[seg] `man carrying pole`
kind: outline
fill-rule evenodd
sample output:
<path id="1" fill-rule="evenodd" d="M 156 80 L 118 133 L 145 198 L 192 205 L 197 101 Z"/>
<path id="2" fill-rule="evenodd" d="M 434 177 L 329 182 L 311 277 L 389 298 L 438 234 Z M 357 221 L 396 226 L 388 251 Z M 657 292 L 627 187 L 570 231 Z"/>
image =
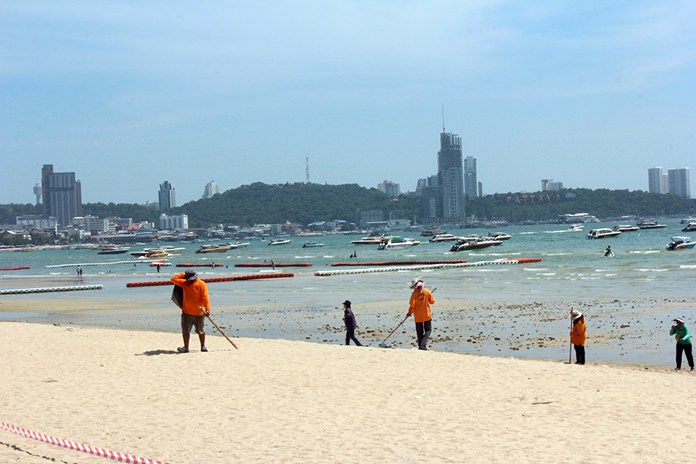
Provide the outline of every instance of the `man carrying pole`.
<path id="1" fill-rule="evenodd" d="M 204 325 L 205 317 L 209 315 L 210 311 L 210 302 L 207 285 L 203 280 L 199 279 L 196 273 L 192 270 L 187 270 L 186 272 L 177 274 L 171 278 L 171 282 L 183 291 L 180 308 L 182 309 L 181 321 L 182 334 L 184 345 L 176 349 L 180 353 L 185 353 L 189 352 L 190 333 L 194 326 L 198 335 L 202 352 L 208 352 L 207 348 L 205 344 L 205 334 Z"/>
<path id="2" fill-rule="evenodd" d="M 423 279 L 415 278 L 410 283 L 409 287 L 413 290 L 409 302 L 409 309 L 405 318 L 414 315 L 417 336 L 418 350 L 427 350 L 427 345 L 431 332 L 432 315 L 430 305 L 435 303 L 432 292 L 425 288 Z"/>

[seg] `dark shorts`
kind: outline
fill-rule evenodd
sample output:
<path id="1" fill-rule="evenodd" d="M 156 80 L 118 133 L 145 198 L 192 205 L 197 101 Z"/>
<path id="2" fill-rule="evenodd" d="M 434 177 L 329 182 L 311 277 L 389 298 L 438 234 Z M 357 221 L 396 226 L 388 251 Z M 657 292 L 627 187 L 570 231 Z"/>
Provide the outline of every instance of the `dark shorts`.
<path id="1" fill-rule="evenodd" d="M 196 329 L 196 333 L 200 335 L 205 333 L 204 326 L 204 320 L 205 316 L 195 316 L 183 313 L 181 315 L 181 327 L 183 333 L 189 333 L 194 325 Z"/>

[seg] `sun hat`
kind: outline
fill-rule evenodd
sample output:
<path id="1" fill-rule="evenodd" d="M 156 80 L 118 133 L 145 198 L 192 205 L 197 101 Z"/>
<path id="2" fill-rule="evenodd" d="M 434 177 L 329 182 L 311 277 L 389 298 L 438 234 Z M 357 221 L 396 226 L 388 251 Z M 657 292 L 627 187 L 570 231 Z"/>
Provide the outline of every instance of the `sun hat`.
<path id="1" fill-rule="evenodd" d="M 413 278 L 409 285 L 409 288 L 413 289 L 414 288 L 420 283 L 423 283 L 423 280 L 419 278 Z"/>
<path id="2" fill-rule="evenodd" d="M 572 320 L 574 321 L 581 317 L 582 317 L 582 313 L 580 311 L 573 309 L 570 312 Z"/>
<path id="3" fill-rule="evenodd" d="M 674 318 L 673 321 L 684 324 L 684 320 L 681 318 Z"/>
<path id="4" fill-rule="evenodd" d="M 187 280 L 195 280 L 198 278 L 196 272 L 192 270 L 186 270 L 184 274 L 184 278 Z"/>
<path id="5" fill-rule="evenodd" d="M 343 303 L 343 305 L 347 305 L 349 308 L 351 305 L 351 301 L 347 300 L 346 299 Z"/>

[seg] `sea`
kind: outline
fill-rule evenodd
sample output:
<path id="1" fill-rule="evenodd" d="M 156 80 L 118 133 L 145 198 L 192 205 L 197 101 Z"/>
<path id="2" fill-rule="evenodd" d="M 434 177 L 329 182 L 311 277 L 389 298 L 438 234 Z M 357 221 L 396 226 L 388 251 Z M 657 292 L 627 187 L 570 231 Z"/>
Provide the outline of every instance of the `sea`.
<path id="1" fill-rule="evenodd" d="M 403 324 L 411 291 L 407 283 L 419 276 L 434 293 L 432 349 L 480 355 L 566 360 L 570 357 L 568 312 L 572 306 L 586 313 L 588 328 L 588 362 L 594 361 L 667 366 L 674 363 L 673 341 L 668 334 L 672 317 L 683 317 L 696 329 L 696 250 L 666 251 L 672 236 L 688 236 L 678 218 L 659 219 L 664 228 L 625 232 L 616 237 L 592 240 L 585 237 L 591 228 L 613 228 L 618 222 L 586 223 L 583 231 L 572 231 L 566 224 L 512 225 L 496 229 L 447 229 L 457 237 L 501 231 L 513 236 L 501 245 L 478 250 L 451 252 L 452 242 L 431 243 L 417 232 L 392 232 L 422 242 L 416 246 L 380 250 L 376 245 L 352 245 L 361 235 L 335 234 L 305 237 L 293 236 L 288 244 L 271 246 L 267 240 L 249 240 L 249 245 L 222 253 L 196 254 L 202 243 L 172 241 L 163 244 L 185 248 L 168 260 L 172 265 L 158 269 L 129 254 L 103 256 L 90 249 L 62 248 L 28 252 L 0 251 L 0 268 L 30 267 L 22 270 L 0 270 L 0 290 L 99 285 L 102 289 L 42 293 L 0 294 L 0 320 L 178 332 L 177 308 L 170 301 L 171 287 L 161 285 L 129 287 L 129 283 L 164 281 L 187 268 L 175 264 L 218 264 L 222 267 L 194 267 L 201 278 L 252 276 L 264 275 L 263 279 L 209 283 L 214 319 L 229 336 L 291 339 L 317 343 L 343 344 L 342 301 L 351 300 L 359 325 L 359 335 L 366 344 L 378 348 L 380 341 L 394 349 L 414 349 L 412 321 Z M 411 263 L 466 260 L 467 266 L 425 267 Z M 333 266 L 337 263 L 355 263 L 392 262 L 393 266 Z M 237 267 L 238 263 L 277 264 L 276 270 L 270 267 Z M 500 263 L 505 259 L 538 258 L 539 262 Z M 128 245 L 133 252 L 160 244 Z M 322 243 L 321 247 L 303 248 L 305 242 Z M 613 256 L 605 257 L 606 246 L 611 245 Z M 80 278 L 75 270 L 78 265 L 84 270 Z M 288 263 L 302 266 L 280 267 Z"/>

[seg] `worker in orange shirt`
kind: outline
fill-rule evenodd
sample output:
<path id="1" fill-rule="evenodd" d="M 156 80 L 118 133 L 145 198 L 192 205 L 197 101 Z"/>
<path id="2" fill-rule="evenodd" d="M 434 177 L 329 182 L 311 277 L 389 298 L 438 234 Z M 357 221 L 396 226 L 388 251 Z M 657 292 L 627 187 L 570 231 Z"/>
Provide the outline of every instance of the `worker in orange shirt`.
<path id="1" fill-rule="evenodd" d="M 416 329 L 418 346 L 419 350 L 427 350 L 427 345 L 431 332 L 432 315 L 430 305 L 435 303 L 432 293 L 424 285 L 424 280 L 415 277 L 410 283 L 410 287 L 413 291 L 409 301 L 409 309 L 406 318 L 414 314 L 414 318 Z"/>
<path id="2" fill-rule="evenodd" d="M 205 333 L 204 326 L 205 316 L 209 315 L 210 311 L 210 302 L 207 284 L 199 278 L 194 270 L 187 270 L 186 272 L 177 274 L 171 278 L 171 282 L 183 290 L 183 295 L 181 303 L 182 314 L 181 315 L 181 324 L 184 346 L 176 348 L 179 353 L 187 353 L 189 350 L 190 333 L 194 326 L 199 337 L 202 352 L 207 352 L 208 350 L 205 344 Z"/>

